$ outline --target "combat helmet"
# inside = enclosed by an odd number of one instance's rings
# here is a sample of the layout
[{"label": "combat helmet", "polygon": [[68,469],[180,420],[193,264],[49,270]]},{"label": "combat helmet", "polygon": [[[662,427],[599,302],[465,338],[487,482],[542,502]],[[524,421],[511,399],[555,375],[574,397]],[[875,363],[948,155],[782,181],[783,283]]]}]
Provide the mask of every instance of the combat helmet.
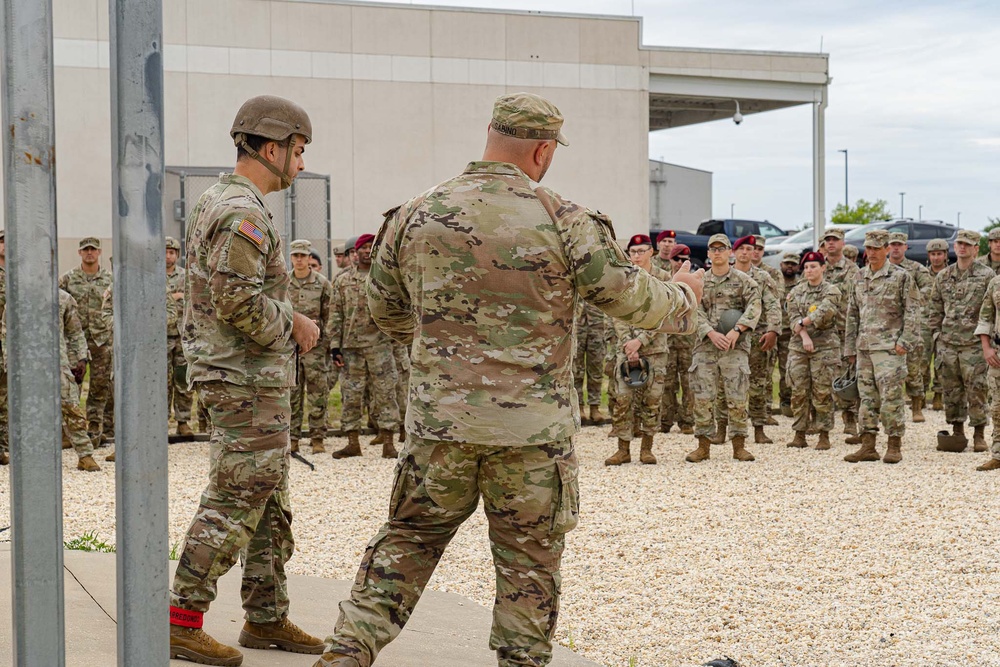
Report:
[{"label": "combat helmet", "polygon": [[715,330],[720,333],[725,334],[732,330],[743,316],[743,311],[736,309],[729,309],[722,312]]},{"label": "combat helmet", "polygon": [[[292,152],[293,138],[296,133],[303,136],[306,144],[310,143],[312,130],[310,118],[303,108],[294,102],[277,96],[263,95],[247,99],[237,113],[230,132],[236,146],[242,149],[281,179],[282,188],[290,187],[292,179],[288,173]],[[249,135],[287,143],[287,148],[284,168],[279,170],[262,157],[246,142]]]},{"label": "combat helmet", "polygon": [[649,380],[651,373],[651,367],[647,358],[640,357],[637,365],[632,366],[629,361],[623,361],[619,368],[620,375],[626,386],[634,389],[645,386]]},{"label": "combat helmet", "polygon": [[833,382],[833,391],[836,396],[844,401],[853,401],[859,398],[859,392],[857,386],[857,373],[855,364],[850,364],[843,374],[836,378]]}]

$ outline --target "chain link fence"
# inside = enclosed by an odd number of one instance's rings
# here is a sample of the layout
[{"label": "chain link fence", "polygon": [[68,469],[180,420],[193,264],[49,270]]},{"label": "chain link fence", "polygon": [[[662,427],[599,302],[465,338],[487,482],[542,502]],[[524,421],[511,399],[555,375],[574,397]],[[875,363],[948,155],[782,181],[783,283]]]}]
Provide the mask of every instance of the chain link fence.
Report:
[{"label": "chain link fence", "polygon": [[[291,187],[285,190],[268,194],[264,199],[273,214],[273,223],[281,236],[286,255],[286,262],[290,240],[308,239],[323,260],[323,273],[330,279],[332,266],[332,250],[330,240],[330,176],[303,171],[295,179]],[[181,258],[186,256],[186,219],[202,194],[218,180],[220,173],[231,171],[225,168],[168,166],[165,170],[165,177],[163,201],[164,209],[163,234],[177,238],[182,246]]]}]

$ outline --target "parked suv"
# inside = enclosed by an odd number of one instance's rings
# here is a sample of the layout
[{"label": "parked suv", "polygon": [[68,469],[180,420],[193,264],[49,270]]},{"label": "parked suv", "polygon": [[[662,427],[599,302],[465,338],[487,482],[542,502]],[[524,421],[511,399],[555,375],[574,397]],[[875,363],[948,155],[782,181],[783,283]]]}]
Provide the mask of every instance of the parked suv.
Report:
[{"label": "parked suv", "polygon": [[904,219],[895,220],[877,222],[862,226],[847,233],[845,237],[845,243],[853,245],[859,249],[859,264],[863,265],[864,239],[866,230],[877,229],[884,229],[890,232],[902,232],[908,235],[908,248],[906,254],[906,258],[928,265],[926,246],[928,241],[935,239],[942,239],[948,242],[949,248],[948,253],[950,262],[954,262],[956,258],[953,245],[957,237],[958,227],[940,221]]}]

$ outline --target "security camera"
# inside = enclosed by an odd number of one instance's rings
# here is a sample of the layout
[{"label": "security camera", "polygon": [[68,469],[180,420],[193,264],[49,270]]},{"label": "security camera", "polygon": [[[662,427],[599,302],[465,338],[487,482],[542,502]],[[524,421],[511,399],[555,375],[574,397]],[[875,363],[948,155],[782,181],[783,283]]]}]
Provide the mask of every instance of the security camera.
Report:
[{"label": "security camera", "polygon": [[743,120],[743,115],[741,114],[739,102],[738,100],[734,100],[736,107],[736,111],[733,117],[733,122],[737,125],[741,124]]}]

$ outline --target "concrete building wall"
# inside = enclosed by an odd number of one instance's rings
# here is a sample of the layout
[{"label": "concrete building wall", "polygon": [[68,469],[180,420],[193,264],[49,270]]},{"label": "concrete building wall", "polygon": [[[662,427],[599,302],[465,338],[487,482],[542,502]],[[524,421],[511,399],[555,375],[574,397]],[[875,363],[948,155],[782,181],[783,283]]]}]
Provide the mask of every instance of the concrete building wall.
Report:
[{"label": "concrete building wall", "polygon": [[650,209],[649,228],[657,230],[672,229],[678,231],[694,231],[701,221],[711,218],[712,188],[712,173],[705,171],[649,159],[649,185]]}]

